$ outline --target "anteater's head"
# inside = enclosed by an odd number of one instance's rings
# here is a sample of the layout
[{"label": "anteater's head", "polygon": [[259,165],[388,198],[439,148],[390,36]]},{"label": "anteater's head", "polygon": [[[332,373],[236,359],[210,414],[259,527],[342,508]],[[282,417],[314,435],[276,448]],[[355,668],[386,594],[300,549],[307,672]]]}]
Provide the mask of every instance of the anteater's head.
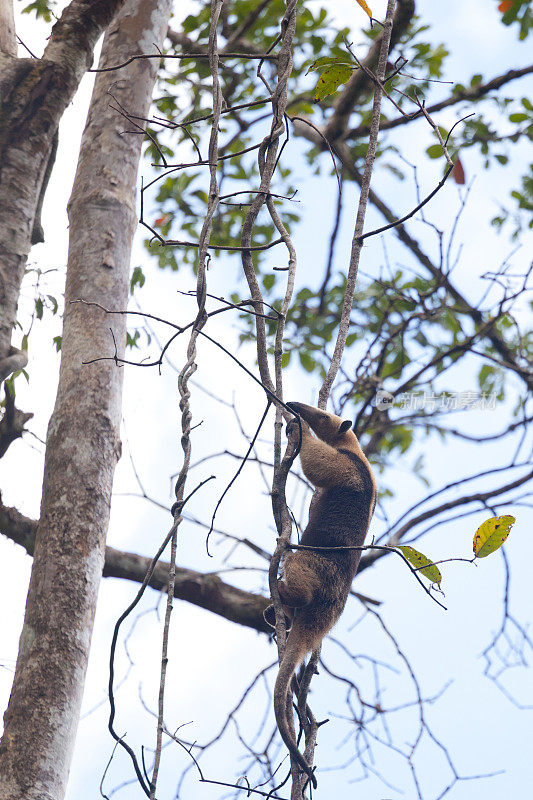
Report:
[{"label": "anteater's head", "polygon": [[357,439],[351,428],[353,423],[349,420],[343,420],[336,415],[302,403],[296,402],[288,402],[287,406],[299,415],[310,427],[317,436],[319,438],[331,445],[337,449],[344,448],[352,450],[359,445]]}]

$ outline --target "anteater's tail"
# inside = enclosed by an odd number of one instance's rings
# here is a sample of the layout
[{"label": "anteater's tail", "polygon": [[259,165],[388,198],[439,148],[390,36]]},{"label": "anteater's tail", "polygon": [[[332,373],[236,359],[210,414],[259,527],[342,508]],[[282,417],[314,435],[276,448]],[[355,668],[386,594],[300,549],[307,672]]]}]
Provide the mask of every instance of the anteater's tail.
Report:
[{"label": "anteater's tail", "polygon": [[287,641],[282,661],[279,668],[274,691],[274,708],[277,725],[281,736],[291,755],[301,768],[307,774],[315,789],[318,783],[312,768],[307,762],[297,747],[293,726],[289,722],[289,714],[292,714],[292,693],[290,688],[293,675],[305,656],[312,648],[312,643],[307,642],[306,632],[299,627],[297,616],[293,622]]}]

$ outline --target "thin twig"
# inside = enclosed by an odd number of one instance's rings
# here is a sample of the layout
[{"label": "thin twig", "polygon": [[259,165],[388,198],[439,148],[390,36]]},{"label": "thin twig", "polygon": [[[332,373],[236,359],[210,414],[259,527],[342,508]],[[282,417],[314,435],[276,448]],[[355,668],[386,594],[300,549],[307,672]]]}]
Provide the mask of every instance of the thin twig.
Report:
[{"label": "thin twig", "polygon": [[[167,53],[145,54],[140,54],[132,56],[125,62],[112,66],[104,68],[91,68],[86,71],[90,73],[97,73],[115,71],[121,69],[138,60],[155,59],[162,61],[167,59],[172,60],[193,59],[209,59],[212,54],[208,53],[196,53],[174,54]],[[246,60],[276,60],[278,55],[266,54],[242,53],[225,53],[217,53],[217,58],[234,58]]]},{"label": "thin twig", "polygon": [[[183,450],[183,464],[175,485],[176,502],[173,509],[177,519],[181,519],[181,506],[190,463],[192,445],[190,438],[192,415],[190,408],[190,391],[187,383],[196,370],[196,344],[198,336],[207,319],[205,308],[206,300],[206,279],[209,241],[211,235],[213,218],[218,204],[219,192],[217,175],[219,123],[223,100],[218,74],[218,63],[217,24],[224,0],[211,0],[211,14],[209,38],[209,61],[213,87],[213,124],[211,130],[208,155],[210,167],[210,181],[207,209],[202,228],[198,245],[197,296],[198,312],[191,332],[187,353],[187,361],[178,377],[182,430],[181,443]],[[150,791],[150,800],[155,800],[155,795],[162,750],[162,740],[164,728],[164,700],[166,673],[168,661],[168,643],[170,619],[174,596],[175,566],[177,524],[172,537],[172,553],[168,583],[167,602],[162,647],[156,745]]]},{"label": "thin twig", "polygon": [[254,446],[270,408],[271,401],[269,398],[265,409],[254,435],[251,440],[246,453],[242,459],[240,464],[236,472],[226,487],[224,491],[218,500],[212,515],[211,523],[206,538],[206,550],[208,555],[211,556],[209,552],[209,539],[214,527],[215,518],[222,501],[237,479],[243,468]]},{"label": "thin twig", "polygon": [[363,242],[366,238],[377,235],[385,231],[398,226],[402,224],[413,216],[431,200],[444,185],[452,171],[455,164],[451,164],[446,170],[443,177],[439,183],[426,198],[422,201],[411,211],[403,217],[391,223],[363,234],[360,237],[360,242]]},{"label": "thin twig", "polygon": [[392,21],[395,5],[395,0],[388,0],[386,16],[383,31],[376,75],[377,79],[375,86],[370,136],[366,157],[357,215],[354,232],[344,300],[335,347],[329,368],[320,390],[318,404],[319,408],[325,408],[334,381],[338,372],[347,337],[360,258],[363,243],[361,239],[370,189],[370,184],[377,147],[377,142],[380,120],[382,93],[382,85],[385,75],[388,53],[392,29]]}]

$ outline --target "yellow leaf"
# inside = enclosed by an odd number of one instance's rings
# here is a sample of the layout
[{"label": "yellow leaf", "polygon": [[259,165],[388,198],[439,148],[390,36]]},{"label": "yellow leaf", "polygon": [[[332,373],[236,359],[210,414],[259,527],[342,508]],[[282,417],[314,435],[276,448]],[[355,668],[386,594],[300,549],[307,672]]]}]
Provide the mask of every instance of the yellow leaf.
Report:
[{"label": "yellow leaf", "polygon": [[366,12],[370,19],[372,19],[372,13],[369,7],[365,1],[366,0],[356,0],[356,1],[361,7]]},{"label": "yellow leaf", "polygon": [[515,522],[515,516],[507,515],[488,519],[478,528],[474,536],[473,543],[473,550],[476,557],[479,558],[485,557],[500,548],[507,538],[512,526]]},{"label": "yellow leaf", "polygon": [[403,546],[397,546],[397,549],[401,551],[410,564],[422,573],[431,583],[440,585],[442,578],[441,572],[436,565],[423,554],[410,546],[405,545]]}]

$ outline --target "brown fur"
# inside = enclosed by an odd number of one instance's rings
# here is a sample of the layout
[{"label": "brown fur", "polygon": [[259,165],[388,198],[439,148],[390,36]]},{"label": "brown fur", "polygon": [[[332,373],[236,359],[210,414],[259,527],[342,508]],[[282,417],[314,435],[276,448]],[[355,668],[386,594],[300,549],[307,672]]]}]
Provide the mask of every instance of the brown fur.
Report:
[{"label": "brown fur", "polygon": [[[291,403],[287,404],[301,417],[302,437],[300,456],[303,472],[316,489],[310,508],[308,524],[299,544],[318,548],[362,546],[373,514],[376,492],[375,483],[370,466],[349,423],[332,414],[301,403]],[[277,678],[274,693],[274,709],[280,733],[292,756],[316,786],[314,773],[298,749],[292,723],[291,684],[295,671],[308,653],[316,648],[338,619],[344,608],[360,559],[360,550],[297,550],[286,555],[283,564],[283,576],[278,585],[285,614],[292,623]],[[272,607],[266,611],[267,621],[272,621]]]}]

